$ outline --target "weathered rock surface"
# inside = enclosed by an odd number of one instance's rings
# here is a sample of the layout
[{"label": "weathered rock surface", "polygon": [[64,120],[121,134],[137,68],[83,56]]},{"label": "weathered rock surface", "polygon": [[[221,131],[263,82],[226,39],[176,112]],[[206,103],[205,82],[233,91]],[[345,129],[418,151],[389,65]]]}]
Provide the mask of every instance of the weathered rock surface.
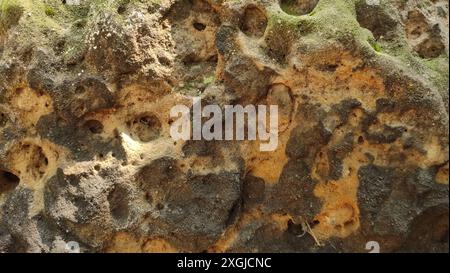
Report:
[{"label": "weathered rock surface", "polygon": [[[378,241],[382,252],[449,252],[448,113],[448,1],[442,0],[143,0],[30,1],[0,0],[0,252],[59,252],[63,242],[77,241],[85,252],[364,252],[367,241]],[[277,104],[280,108],[279,146],[275,152],[260,152],[258,143],[247,141],[173,141],[170,136],[170,108],[177,104],[190,104],[192,96],[200,96],[210,104]]]}]

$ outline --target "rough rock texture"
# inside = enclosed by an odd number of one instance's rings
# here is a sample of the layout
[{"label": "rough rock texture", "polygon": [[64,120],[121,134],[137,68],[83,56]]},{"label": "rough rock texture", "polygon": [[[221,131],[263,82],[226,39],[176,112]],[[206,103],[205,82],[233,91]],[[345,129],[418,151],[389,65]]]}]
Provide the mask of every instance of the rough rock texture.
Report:
[{"label": "rough rock texture", "polygon": [[[117,0],[113,1],[0,0],[0,252],[59,252],[64,242],[77,241],[85,252],[364,252],[367,241],[378,241],[382,252],[447,252],[449,247],[448,116],[448,0]],[[200,96],[210,104],[276,104],[280,106],[279,145],[275,152],[260,152],[258,143],[249,141],[173,141],[169,135],[171,107],[177,104],[190,104],[192,96]]]}]

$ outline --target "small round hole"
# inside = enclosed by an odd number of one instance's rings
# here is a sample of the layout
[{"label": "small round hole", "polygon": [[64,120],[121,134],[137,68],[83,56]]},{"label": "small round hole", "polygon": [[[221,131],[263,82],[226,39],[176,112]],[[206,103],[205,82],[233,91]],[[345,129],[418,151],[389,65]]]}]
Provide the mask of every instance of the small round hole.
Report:
[{"label": "small round hole", "polygon": [[201,31],[205,30],[206,26],[207,25],[198,22],[194,22],[193,25],[193,26],[196,30]]},{"label": "small round hole", "polygon": [[364,140],[363,136],[359,136],[358,139],[358,143],[362,144],[363,142],[364,144]]},{"label": "small round hole", "polygon": [[309,224],[311,228],[312,228],[320,224],[320,221],[318,220],[314,220]]},{"label": "small round hole", "polygon": [[95,134],[99,134],[103,132],[103,125],[100,121],[94,120],[88,120],[84,125],[91,133]]},{"label": "small round hole", "polygon": [[127,8],[125,5],[120,5],[117,10],[117,13],[122,15],[123,14],[126,12]]},{"label": "small round hole", "polygon": [[0,194],[14,189],[15,188],[19,185],[20,179],[18,176],[11,172],[3,170],[0,170]]}]

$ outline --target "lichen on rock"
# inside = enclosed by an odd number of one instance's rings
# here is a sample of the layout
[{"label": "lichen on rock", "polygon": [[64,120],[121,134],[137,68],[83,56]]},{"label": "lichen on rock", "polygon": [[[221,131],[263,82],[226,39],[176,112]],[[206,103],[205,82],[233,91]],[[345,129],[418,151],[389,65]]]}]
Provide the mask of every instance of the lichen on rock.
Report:
[{"label": "lichen on rock", "polygon": [[[60,252],[60,242],[77,241],[85,252],[364,252],[367,241],[378,241],[382,252],[448,252],[448,152],[448,74],[448,0],[382,0],[86,0],[80,1],[38,0],[0,0],[0,252]],[[194,96],[210,104],[225,105],[279,105],[279,145],[274,152],[262,152],[255,141],[172,140],[170,110],[176,104],[190,105]]]}]

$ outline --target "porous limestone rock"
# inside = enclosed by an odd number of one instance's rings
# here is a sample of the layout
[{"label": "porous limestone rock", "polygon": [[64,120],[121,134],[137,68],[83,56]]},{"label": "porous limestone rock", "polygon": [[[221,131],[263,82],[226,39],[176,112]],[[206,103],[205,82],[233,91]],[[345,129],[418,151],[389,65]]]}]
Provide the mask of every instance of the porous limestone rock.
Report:
[{"label": "porous limestone rock", "polygon": [[[41,0],[0,0],[0,252],[60,252],[65,242],[76,241],[84,252],[366,252],[366,242],[377,241],[382,252],[448,252],[448,220],[449,214],[448,157],[448,53],[448,0],[98,0],[72,1]],[[178,104],[189,104],[196,95],[211,104],[279,104],[279,145],[275,152],[261,152],[256,141],[174,141],[170,135],[170,108]]]}]

